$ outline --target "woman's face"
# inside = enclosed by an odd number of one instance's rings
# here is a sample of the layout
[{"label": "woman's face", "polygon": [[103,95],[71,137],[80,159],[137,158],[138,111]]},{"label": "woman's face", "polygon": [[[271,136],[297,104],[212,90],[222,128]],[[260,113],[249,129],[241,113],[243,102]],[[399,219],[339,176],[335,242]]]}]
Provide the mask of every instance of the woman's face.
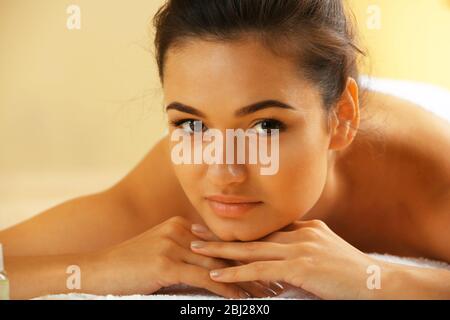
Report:
[{"label": "woman's face", "polygon": [[[225,129],[255,129],[259,134],[265,129],[279,129],[279,167],[277,173],[270,175],[261,175],[261,164],[227,164],[173,164],[176,176],[189,199],[209,228],[224,241],[249,241],[258,239],[291,223],[305,215],[318,201],[324,188],[327,175],[330,140],[325,113],[319,91],[312,84],[300,78],[294,64],[288,59],[277,56],[256,41],[218,42],[196,40],[169,50],[165,66],[164,88],[165,106],[173,105],[176,101],[178,107],[167,109],[171,135],[176,129],[192,140],[196,121],[202,121],[199,132],[217,129],[225,135]],[[236,112],[244,107],[268,100],[276,100],[289,107],[282,108],[275,103],[267,105],[262,109],[254,108],[247,112]],[[171,142],[171,149],[180,144],[178,140]],[[187,109],[180,105],[192,107]],[[204,142],[203,147],[209,144]]]}]

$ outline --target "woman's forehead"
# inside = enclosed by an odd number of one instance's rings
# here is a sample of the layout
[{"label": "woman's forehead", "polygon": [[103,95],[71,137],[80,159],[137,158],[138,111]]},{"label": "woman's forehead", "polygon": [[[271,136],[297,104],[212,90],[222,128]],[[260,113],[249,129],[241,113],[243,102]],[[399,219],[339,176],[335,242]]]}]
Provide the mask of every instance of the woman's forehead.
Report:
[{"label": "woman's forehead", "polygon": [[263,99],[297,99],[301,96],[303,100],[313,99],[315,94],[313,85],[302,78],[300,73],[292,61],[274,54],[257,41],[233,41],[225,42],[194,40],[173,49],[169,50],[165,64],[164,91],[166,102],[170,100],[193,99],[203,97],[234,100],[236,105],[245,105]]}]

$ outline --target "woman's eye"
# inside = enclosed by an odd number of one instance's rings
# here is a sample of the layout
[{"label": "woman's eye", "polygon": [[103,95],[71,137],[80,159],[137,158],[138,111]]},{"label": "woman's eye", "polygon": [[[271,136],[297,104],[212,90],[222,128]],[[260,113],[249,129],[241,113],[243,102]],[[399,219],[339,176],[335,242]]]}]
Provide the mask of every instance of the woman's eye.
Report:
[{"label": "woman's eye", "polygon": [[265,135],[270,135],[273,133],[272,130],[278,130],[279,133],[285,129],[285,125],[281,122],[277,120],[273,119],[267,119],[259,122],[253,127],[257,132],[258,134]]},{"label": "woman's eye", "polygon": [[192,134],[196,132],[200,133],[206,131],[206,126],[199,120],[187,119],[189,120],[181,120],[174,123],[173,123],[176,127],[180,128],[184,131],[189,134]]}]

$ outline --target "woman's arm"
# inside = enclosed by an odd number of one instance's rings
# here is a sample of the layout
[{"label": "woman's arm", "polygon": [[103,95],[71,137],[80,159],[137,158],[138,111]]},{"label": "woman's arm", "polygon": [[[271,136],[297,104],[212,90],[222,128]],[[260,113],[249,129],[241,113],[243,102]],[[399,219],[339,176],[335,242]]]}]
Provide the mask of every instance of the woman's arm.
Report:
[{"label": "woman's arm", "polygon": [[380,262],[382,275],[382,280],[383,286],[378,290],[371,290],[368,297],[372,299],[418,299],[422,300],[427,299],[450,299],[450,271],[445,269],[425,268],[402,265],[384,262]]},{"label": "woman's arm", "polygon": [[[86,293],[99,294],[104,293],[108,288],[104,286],[109,283],[106,279],[101,279],[103,273],[101,272],[102,268],[99,263],[101,261],[93,255],[85,254],[79,254],[75,255],[44,256],[36,257],[7,257],[5,260],[5,267],[8,271],[8,275],[10,282],[10,299],[27,299],[50,294],[60,294],[79,291]],[[80,287],[68,286],[68,281],[71,285],[71,276],[78,277]],[[73,270],[68,267],[77,266],[78,270]],[[79,275],[74,273],[79,271]]]},{"label": "woman's arm", "polygon": [[132,207],[126,200],[123,192],[118,186],[103,192],[81,197],[65,202],[42,213],[22,223],[0,232],[0,243],[4,244],[5,256],[37,256],[79,253],[92,251],[123,241],[144,230],[138,218]]},{"label": "woman's arm", "polygon": [[84,254],[25,257],[6,257],[5,261],[11,282],[11,298],[16,299],[25,299],[50,294],[59,294],[71,292],[78,292],[104,295],[109,294],[121,295],[140,294],[150,294],[164,287],[182,283],[187,285],[206,289],[216,294],[231,298],[246,297],[250,294],[257,297],[267,296],[269,289],[271,295],[277,293],[258,283],[230,284],[217,283],[209,278],[209,271],[213,268],[222,268],[231,264],[221,259],[215,259],[192,253],[189,249],[190,242],[200,239],[190,232],[191,224],[188,220],[182,217],[173,217],[139,235],[117,245],[95,252]]},{"label": "woman's arm", "polygon": [[114,186],[106,191],[81,197],[65,202],[46,211],[22,223],[0,232],[0,243],[4,244],[5,256],[39,256],[82,253],[93,251],[119,243],[136,235],[174,216],[187,216],[188,212],[192,211],[192,206],[184,194],[173,173],[168,152],[167,137],[156,144],[144,159],[122,180]]}]

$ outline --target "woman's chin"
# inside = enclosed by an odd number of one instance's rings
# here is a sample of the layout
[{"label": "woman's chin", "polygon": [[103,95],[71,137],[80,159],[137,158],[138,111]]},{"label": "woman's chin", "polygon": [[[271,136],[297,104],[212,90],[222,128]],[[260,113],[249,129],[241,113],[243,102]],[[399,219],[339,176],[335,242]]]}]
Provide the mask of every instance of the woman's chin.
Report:
[{"label": "woman's chin", "polygon": [[258,237],[254,237],[246,235],[227,235],[223,236],[218,236],[222,241],[227,242],[231,242],[238,241],[245,242],[254,241],[258,239]]},{"label": "woman's chin", "polygon": [[[231,228],[227,230],[223,226],[218,228],[211,228],[212,232],[221,240],[227,242],[238,241],[247,242],[251,241],[255,241],[262,238],[269,233],[261,233],[261,229],[255,228],[251,228],[256,230],[251,232],[247,232],[244,230],[238,230],[238,228]],[[260,232],[253,232],[258,231]]]}]

